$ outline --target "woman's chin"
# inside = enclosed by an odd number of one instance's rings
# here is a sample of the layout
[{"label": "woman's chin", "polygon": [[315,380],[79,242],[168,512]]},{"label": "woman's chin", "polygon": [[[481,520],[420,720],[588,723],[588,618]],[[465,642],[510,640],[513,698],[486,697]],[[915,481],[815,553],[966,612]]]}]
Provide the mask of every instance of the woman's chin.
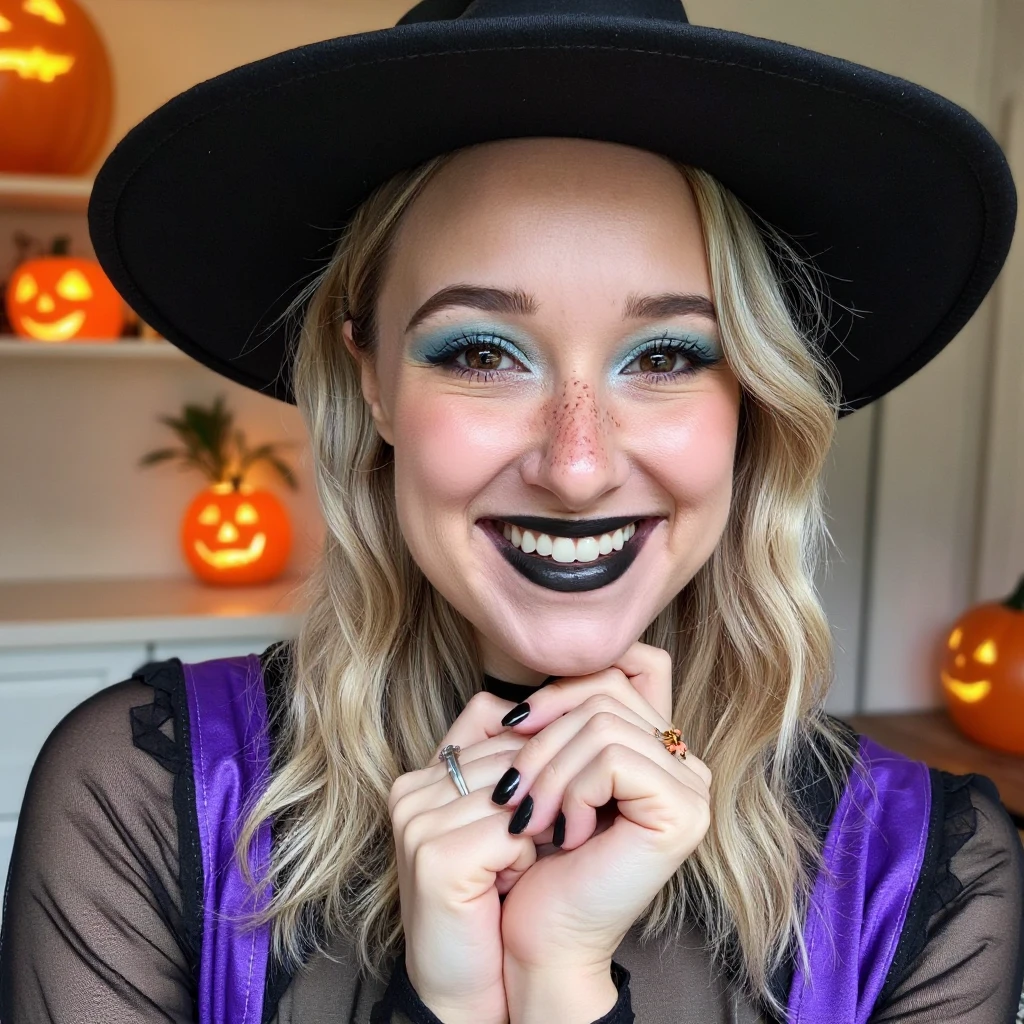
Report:
[{"label": "woman's chin", "polygon": [[588,630],[575,633],[560,628],[556,637],[539,638],[535,636],[528,641],[521,637],[513,639],[505,637],[498,644],[507,655],[518,663],[545,675],[562,677],[590,675],[608,668],[637,640],[643,631],[642,627],[637,627],[636,631],[601,630],[591,634]]}]

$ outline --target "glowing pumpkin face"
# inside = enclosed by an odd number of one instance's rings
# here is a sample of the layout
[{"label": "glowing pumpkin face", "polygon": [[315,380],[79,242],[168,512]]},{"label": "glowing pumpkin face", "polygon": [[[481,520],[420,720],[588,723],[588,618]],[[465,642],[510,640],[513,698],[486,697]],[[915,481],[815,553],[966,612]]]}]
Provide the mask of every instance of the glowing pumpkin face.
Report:
[{"label": "glowing pumpkin face", "polygon": [[242,484],[237,491],[229,484],[215,484],[196,496],[186,511],[182,524],[181,537],[184,555],[195,574],[206,582],[227,585],[250,584],[271,581],[283,571],[291,550],[291,528],[285,509],[272,493]]},{"label": "glowing pumpkin face", "polygon": [[1016,592],[1003,603],[989,603],[972,608],[957,621],[947,638],[940,674],[949,713],[954,722],[967,736],[985,745],[1013,753],[1024,754],[1024,612],[1014,604],[1015,599],[1024,599],[1024,579]]},{"label": "glowing pumpkin face", "polygon": [[8,317],[16,335],[42,342],[62,342],[87,339],[115,340],[122,332],[124,325],[124,304],[97,262],[89,260],[58,256],[30,260],[18,267],[8,283],[6,301]]},{"label": "glowing pumpkin face", "polygon": [[113,86],[108,55],[95,26],[75,0],[0,0],[0,146],[0,172],[82,174],[91,167],[106,140],[111,121]]}]

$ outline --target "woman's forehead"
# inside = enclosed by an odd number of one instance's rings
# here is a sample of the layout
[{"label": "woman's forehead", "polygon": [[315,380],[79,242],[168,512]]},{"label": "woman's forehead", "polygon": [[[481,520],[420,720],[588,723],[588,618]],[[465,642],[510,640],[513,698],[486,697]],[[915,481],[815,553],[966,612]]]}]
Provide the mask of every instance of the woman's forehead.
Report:
[{"label": "woman's forehead", "polygon": [[464,283],[524,287],[543,304],[545,294],[572,288],[582,295],[615,295],[709,288],[703,237],[695,200],[682,172],[658,154],[615,144],[574,139],[527,139],[490,143],[456,153],[426,186],[402,217],[381,296],[382,303],[416,307],[440,288]]},{"label": "woman's forehead", "polygon": [[538,216],[563,211],[579,214],[591,208],[598,215],[632,214],[641,216],[648,211],[691,211],[695,205],[688,184],[679,170],[668,159],[648,151],[614,143],[583,139],[533,138],[502,140],[478,145],[456,152],[432,178],[407,212],[405,221],[442,220],[453,224],[469,218],[495,216],[524,209],[534,209]]}]

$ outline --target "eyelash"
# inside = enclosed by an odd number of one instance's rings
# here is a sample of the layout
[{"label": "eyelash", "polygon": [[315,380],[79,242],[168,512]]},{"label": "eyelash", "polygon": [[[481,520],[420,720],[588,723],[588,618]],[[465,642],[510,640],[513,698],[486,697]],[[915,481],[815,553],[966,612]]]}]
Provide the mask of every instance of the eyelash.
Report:
[{"label": "eyelash", "polygon": [[[687,369],[668,371],[651,371],[629,376],[641,376],[655,383],[675,380],[694,375],[704,368],[717,362],[717,358],[710,358],[693,342],[672,337],[667,333],[645,343],[633,353],[627,367],[643,356],[653,352],[684,355],[691,364]],[[471,348],[489,346],[518,361],[518,357],[505,340],[495,335],[478,335],[463,335],[454,339],[435,355],[429,357],[429,362],[442,366],[453,375],[481,382],[489,382],[498,375],[509,371],[495,370],[480,370],[455,363],[454,359]]]}]

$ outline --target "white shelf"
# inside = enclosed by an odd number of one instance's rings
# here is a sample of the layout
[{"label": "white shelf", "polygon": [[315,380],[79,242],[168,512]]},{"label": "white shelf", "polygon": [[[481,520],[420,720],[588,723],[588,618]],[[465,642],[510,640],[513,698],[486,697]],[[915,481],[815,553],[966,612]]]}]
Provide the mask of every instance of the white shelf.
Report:
[{"label": "white shelf", "polygon": [[0,172],[0,209],[57,211],[62,212],[86,212],[93,183],[89,178],[77,178],[55,175],[19,175]]},{"label": "white shelf", "polygon": [[49,359],[170,359],[175,360],[189,358],[179,349],[166,341],[152,341],[136,339],[123,339],[115,342],[81,341],[58,343],[35,342],[7,336],[0,336],[0,358]]},{"label": "white shelf", "polygon": [[269,583],[245,587],[224,587],[204,584],[192,578],[42,580],[0,583],[0,650],[17,647],[110,643],[188,639],[193,640],[294,635],[301,619],[297,591],[302,581],[294,577],[284,577]]}]

